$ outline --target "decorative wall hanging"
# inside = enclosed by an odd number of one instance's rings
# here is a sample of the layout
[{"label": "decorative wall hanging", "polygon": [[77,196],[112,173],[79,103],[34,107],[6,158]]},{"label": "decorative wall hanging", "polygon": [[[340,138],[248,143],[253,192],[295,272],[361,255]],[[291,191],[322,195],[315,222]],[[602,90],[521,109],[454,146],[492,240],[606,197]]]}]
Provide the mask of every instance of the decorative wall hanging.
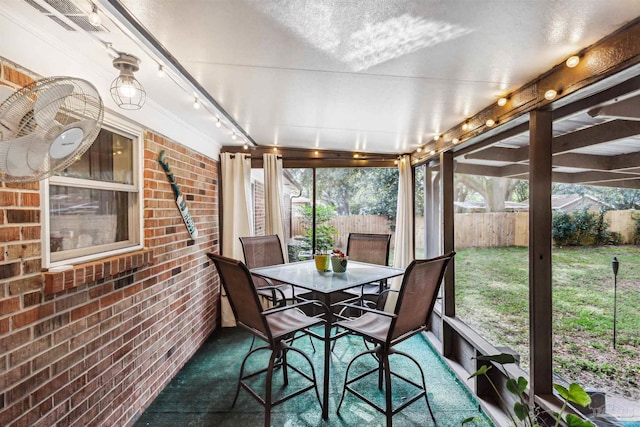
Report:
[{"label": "decorative wall hanging", "polygon": [[194,222],[189,212],[186,202],[183,198],[168,164],[165,159],[165,151],[163,150],[159,153],[158,162],[162,167],[171,185],[174,195],[177,207],[184,221],[186,227],[192,239],[195,240],[198,236],[198,231]]}]

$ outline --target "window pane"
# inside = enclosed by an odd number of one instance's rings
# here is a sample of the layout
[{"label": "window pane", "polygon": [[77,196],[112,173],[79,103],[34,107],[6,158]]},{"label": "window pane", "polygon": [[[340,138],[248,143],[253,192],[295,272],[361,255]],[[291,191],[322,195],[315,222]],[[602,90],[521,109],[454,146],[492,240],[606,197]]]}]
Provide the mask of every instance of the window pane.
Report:
[{"label": "window pane", "polygon": [[61,176],[110,182],[126,184],[133,184],[133,141],[121,135],[102,129],[97,138],[89,149],[75,162],[59,174]]},{"label": "window pane", "polygon": [[312,250],[311,245],[312,238],[311,222],[311,202],[313,174],[312,169],[297,169],[288,168],[283,171],[292,185],[291,193],[289,221],[290,238],[287,242],[289,262],[311,259]]},{"label": "window pane", "polygon": [[102,190],[50,185],[50,248],[52,255],[52,260],[58,260],[78,255],[76,251],[82,249],[83,255],[102,251],[119,242],[122,243],[130,241],[129,214],[129,209],[135,198],[135,194],[121,191]]}]

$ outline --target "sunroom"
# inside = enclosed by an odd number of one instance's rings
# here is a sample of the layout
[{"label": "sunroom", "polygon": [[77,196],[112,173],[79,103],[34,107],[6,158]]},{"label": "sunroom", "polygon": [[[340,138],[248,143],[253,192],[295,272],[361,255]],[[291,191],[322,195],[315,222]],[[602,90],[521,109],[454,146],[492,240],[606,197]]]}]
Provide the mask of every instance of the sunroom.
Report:
[{"label": "sunroom", "polygon": [[[52,159],[34,168],[31,155],[12,136],[12,118],[0,116],[0,237],[0,376],[0,425],[134,425],[195,354],[234,322],[208,252],[244,260],[238,237],[279,234],[288,263],[310,260],[317,251],[347,250],[349,233],[389,234],[388,265],[404,270],[412,261],[457,252],[445,273],[428,329],[421,338],[491,424],[511,425],[513,399],[505,374],[528,379],[522,398],[539,413],[557,411],[564,403],[553,384],[579,383],[591,396],[591,405],[566,410],[597,425],[634,426],[640,419],[640,317],[640,249],[640,97],[640,2],[633,0],[615,2],[573,1],[472,2],[344,1],[11,0],[0,5],[0,98],[10,103],[22,96],[34,100],[18,122],[60,121],[60,115],[40,106],[33,85],[39,81],[69,89],[68,78],[89,82],[101,104],[91,146],[56,170],[45,171]],[[310,421],[292,413],[289,424],[347,425],[334,414],[340,397],[329,395],[327,416],[318,409]],[[276,208],[267,195],[271,172],[281,184]],[[480,359],[500,353],[512,355],[516,363],[502,365]],[[130,93],[113,87],[121,77],[137,82]],[[420,425],[399,413],[395,425]],[[452,420],[436,409],[433,417],[440,425]],[[471,374],[492,365],[486,376]],[[24,153],[26,169],[16,158]]]}]

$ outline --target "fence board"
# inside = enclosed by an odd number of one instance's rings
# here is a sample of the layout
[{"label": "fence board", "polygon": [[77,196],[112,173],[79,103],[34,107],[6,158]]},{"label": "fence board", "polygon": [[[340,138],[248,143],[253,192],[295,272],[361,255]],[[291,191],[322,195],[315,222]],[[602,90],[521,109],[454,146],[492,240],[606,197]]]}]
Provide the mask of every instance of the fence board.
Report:
[{"label": "fence board", "polygon": [[[455,248],[482,247],[528,246],[529,240],[529,212],[502,212],[498,213],[455,213]],[[335,247],[346,249],[346,242],[349,232],[374,233],[392,233],[391,245],[393,249],[395,233],[391,229],[394,223],[383,216],[371,215],[336,216],[328,223],[338,230],[335,240]],[[632,244],[635,228],[634,214],[640,216],[639,211],[631,210],[623,211],[609,211],[605,213],[605,218],[609,223],[609,230],[621,233],[622,244]],[[424,218],[418,216],[415,220],[416,236],[416,249],[424,249]],[[292,217],[292,235],[304,235],[301,224],[301,217]]]}]

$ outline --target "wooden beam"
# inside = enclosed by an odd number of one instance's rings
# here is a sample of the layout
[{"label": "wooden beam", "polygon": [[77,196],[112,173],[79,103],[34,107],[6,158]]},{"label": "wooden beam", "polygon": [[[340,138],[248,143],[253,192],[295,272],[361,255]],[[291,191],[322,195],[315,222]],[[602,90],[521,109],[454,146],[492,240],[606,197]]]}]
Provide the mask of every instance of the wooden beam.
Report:
[{"label": "wooden beam", "polygon": [[612,157],[610,156],[595,155],[572,153],[563,153],[553,156],[553,167],[573,167],[594,170],[599,170],[604,171],[616,169],[612,167]]},{"label": "wooden beam", "polygon": [[[553,155],[577,149],[640,134],[640,121],[618,120],[611,121],[555,137],[553,140]],[[508,162],[519,162],[526,161],[529,156],[529,147],[525,146],[517,149],[507,149],[499,147],[494,147],[473,153],[467,154],[465,157],[471,160],[488,160]]]},{"label": "wooden beam", "polygon": [[[454,213],[455,215],[454,202],[454,170],[453,153],[450,151],[441,153],[440,160],[442,203],[442,219],[443,241],[443,248],[444,254],[454,250],[455,246]],[[455,316],[455,288],[454,283],[455,259],[450,262],[450,264],[447,269],[444,282],[443,315],[452,317]]]},{"label": "wooden beam", "polygon": [[551,246],[552,240],[551,225],[552,213],[551,209],[552,159],[552,115],[550,111],[532,111],[530,115],[530,137],[529,152],[530,164],[529,263],[529,319],[530,341],[530,387],[532,396],[543,394],[551,394],[553,390],[552,351],[553,336],[552,319],[552,303]]},{"label": "wooden beam", "polygon": [[636,174],[594,171],[586,171],[588,172],[567,173],[569,180],[564,182],[577,184],[592,183],[589,185],[598,185],[593,183],[606,182],[621,181],[640,178],[640,175]]}]

